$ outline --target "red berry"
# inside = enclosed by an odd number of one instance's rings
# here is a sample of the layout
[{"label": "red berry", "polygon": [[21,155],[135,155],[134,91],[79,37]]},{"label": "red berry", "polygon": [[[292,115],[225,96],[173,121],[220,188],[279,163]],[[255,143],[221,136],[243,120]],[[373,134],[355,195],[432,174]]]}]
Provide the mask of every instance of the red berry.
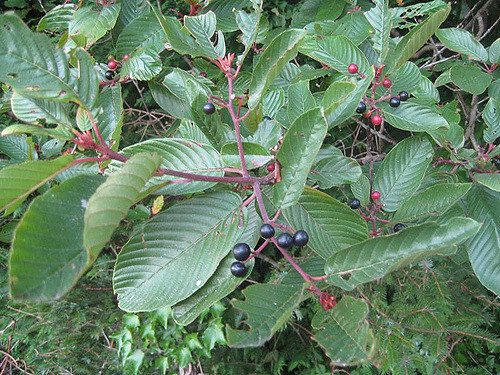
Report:
[{"label": "red berry", "polygon": [[371,119],[372,124],[376,126],[380,125],[382,123],[382,119],[381,116],[378,115],[374,115]]},{"label": "red berry", "polygon": [[108,65],[109,69],[115,70],[116,69],[118,65],[116,61],[112,60],[108,62]]},{"label": "red berry", "polygon": [[372,112],[373,111],[368,111],[364,113],[361,115],[365,118],[369,118],[371,116]]},{"label": "red berry", "polygon": [[130,57],[130,55],[128,54],[124,54],[122,59],[124,60],[122,61],[127,61]]},{"label": "red berry", "polygon": [[199,72],[200,76],[206,78],[207,77],[207,73],[205,72],[200,72],[200,74]]},{"label": "red berry", "polygon": [[348,67],[348,72],[351,74],[356,74],[358,71],[358,66],[355,64],[350,64]]},{"label": "red berry", "polygon": [[384,87],[389,88],[391,87],[392,83],[392,81],[390,79],[386,78],[384,80],[383,78],[382,84]]},{"label": "red berry", "polygon": [[266,168],[268,172],[273,172],[275,169],[275,164],[273,163],[269,163]]},{"label": "red berry", "polygon": [[377,200],[379,199],[381,195],[380,192],[376,191],[373,191],[371,195],[372,200],[376,201]]}]

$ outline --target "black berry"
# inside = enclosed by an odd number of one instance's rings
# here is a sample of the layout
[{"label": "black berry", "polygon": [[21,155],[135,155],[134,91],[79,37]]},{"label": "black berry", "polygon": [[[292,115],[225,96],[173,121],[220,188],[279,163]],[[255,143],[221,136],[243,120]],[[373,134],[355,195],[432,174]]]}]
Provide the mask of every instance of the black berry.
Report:
[{"label": "black berry", "polygon": [[272,119],[268,116],[264,116],[263,120],[269,121]]},{"label": "black berry", "polygon": [[357,199],[352,199],[349,203],[350,208],[354,209],[358,209],[359,208],[361,204],[359,200]]},{"label": "black berry", "polygon": [[277,241],[279,246],[285,249],[290,248],[293,244],[293,239],[291,235],[287,233],[283,233],[278,236]]},{"label": "black berry", "polygon": [[247,269],[246,271],[246,266],[242,263],[238,261],[231,263],[230,269],[232,274],[233,275],[237,277],[241,277],[245,276]]},{"label": "black berry", "polygon": [[234,246],[233,251],[234,258],[240,261],[244,261],[248,259],[251,253],[251,251],[249,245],[245,243],[239,243]]},{"label": "black berry", "polygon": [[263,224],[260,229],[260,234],[262,238],[267,239],[272,238],[275,234],[275,230],[272,225],[268,224]]},{"label": "black berry", "polygon": [[214,104],[210,103],[206,103],[203,107],[203,109],[204,113],[210,115],[214,113],[216,108],[215,108]]},{"label": "black berry", "polygon": [[400,99],[399,99],[396,97],[392,97],[389,102],[389,105],[394,108],[399,106],[400,104]]},{"label": "black berry", "polygon": [[405,225],[401,223],[398,223],[394,225],[394,232],[398,232],[406,228],[406,226]]},{"label": "black berry", "polygon": [[361,114],[365,112],[367,108],[366,104],[364,102],[360,102],[358,105],[357,109],[356,110],[357,113]]},{"label": "black berry", "polygon": [[296,232],[293,237],[293,241],[294,245],[300,247],[304,246],[308,243],[309,239],[308,233],[307,232],[303,230],[300,230]]},{"label": "black berry", "polygon": [[115,73],[113,71],[109,70],[105,72],[105,76],[107,80],[112,80],[114,77]]},{"label": "black berry", "polygon": [[405,101],[408,100],[409,96],[408,92],[404,91],[401,91],[399,94],[399,98],[401,101]]}]

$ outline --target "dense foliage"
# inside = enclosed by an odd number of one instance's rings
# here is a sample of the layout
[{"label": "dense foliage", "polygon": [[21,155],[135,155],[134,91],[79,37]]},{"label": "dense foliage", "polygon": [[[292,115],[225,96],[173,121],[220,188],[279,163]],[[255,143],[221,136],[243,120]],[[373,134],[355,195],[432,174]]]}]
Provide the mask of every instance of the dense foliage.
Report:
[{"label": "dense foliage", "polygon": [[70,2],[8,0],[0,17],[0,213],[2,302],[0,310],[0,373],[119,373],[322,374],[337,372],[360,374],[498,373],[499,344],[500,242],[500,100],[498,6],[494,1],[448,3],[441,0],[418,2],[301,0],[297,1],[224,0],[192,1],[103,0]]}]

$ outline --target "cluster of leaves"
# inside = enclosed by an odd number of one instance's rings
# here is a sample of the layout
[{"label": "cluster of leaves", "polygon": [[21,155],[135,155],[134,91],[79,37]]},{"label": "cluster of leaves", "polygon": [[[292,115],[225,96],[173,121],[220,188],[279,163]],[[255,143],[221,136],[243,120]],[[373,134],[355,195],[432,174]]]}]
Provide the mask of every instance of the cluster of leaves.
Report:
[{"label": "cluster of leaves", "polygon": [[[40,20],[35,33],[12,12],[0,16],[0,80],[3,84],[2,109],[18,121],[2,129],[0,151],[6,155],[0,170],[0,209],[14,220],[1,227],[5,233],[12,233],[9,267],[9,291],[12,298],[41,301],[61,298],[90,269],[125,217],[138,216],[131,235],[117,256],[112,283],[121,309],[130,312],[163,311],[163,331],[168,330],[165,314],[171,310],[177,325],[189,325],[219,300],[229,295],[243,280],[230,274],[231,248],[238,242],[248,243],[259,254],[269,242],[258,241],[261,222],[271,223],[280,231],[306,230],[311,238],[307,246],[295,252],[296,259],[277,246],[292,267],[267,259],[286,271],[243,289],[244,300],[232,300],[232,307],[247,316],[226,326],[226,341],[233,348],[261,346],[280,330],[300,304],[317,295],[322,302],[332,292],[343,297],[332,310],[317,310],[310,320],[311,337],[336,366],[355,366],[370,361],[379,362],[392,341],[374,331],[394,325],[391,335],[402,337],[407,326],[406,315],[421,317],[416,311],[430,311],[431,300],[420,298],[421,290],[412,290],[413,306],[401,291],[388,293],[408,307],[403,312],[386,303],[374,286],[366,295],[362,288],[398,269],[432,257],[444,257],[443,270],[461,246],[465,247],[474,275],[491,292],[500,294],[500,176],[495,166],[500,150],[495,145],[500,135],[499,38],[484,46],[463,28],[440,28],[452,7],[441,1],[391,9],[384,0],[359,5],[318,0],[302,1],[295,11],[283,8],[281,1],[267,14],[258,0],[192,2],[188,15],[178,18],[165,15],[162,9],[141,0],[57,5]],[[431,360],[405,355],[416,348],[414,339],[408,348],[399,342],[397,354],[383,363],[384,370],[395,371],[411,358],[410,368],[435,372],[459,345],[457,336],[480,335],[479,320],[460,324],[448,318],[457,306],[443,302],[438,341],[427,341],[423,350]],[[125,329],[116,336],[124,365],[136,372],[145,357],[141,350],[132,351],[135,332],[166,353],[158,367],[166,371],[170,355],[181,367],[190,361],[186,349],[213,349],[211,340],[206,347],[190,332],[181,352],[170,353],[151,331],[161,319],[154,314],[141,326],[134,315],[127,315]],[[121,148],[124,116],[124,90],[131,82],[137,89],[147,114],[153,118],[145,103],[152,97],[163,117],[173,119],[159,138],[131,142]],[[110,35],[109,48],[118,67],[115,78],[105,79],[106,64],[95,60],[95,46]],[[385,121],[378,129],[355,115],[360,101],[367,101]],[[408,60],[435,35],[444,49],[414,61]],[[393,108],[385,100],[404,89],[414,97]],[[156,199],[151,212],[137,203],[151,204],[150,195],[167,196],[165,207]],[[208,100],[221,109],[208,117],[201,109]],[[486,343],[498,343],[497,335],[480,332]],[[346,204],[351,196],[359,200],[361,208],[353,210]],[[368,317],[385,308],[383,324]],[[171,66],[183,54],[188,66]],[[253,257],[246,265],[248,278],[255,264]],[[57,46],[44,34],[44,30],[57,37]],[[395,223],[404,223],[406,229],[394,232]],[[383,77],[391,79],[392,85],[379,85]],[[452,294],[444,286],[436,288],[443,294]],[[358,69],[355,75],[347,68],[353,63]],[[269,162],[276,168],[267,174]]]}]

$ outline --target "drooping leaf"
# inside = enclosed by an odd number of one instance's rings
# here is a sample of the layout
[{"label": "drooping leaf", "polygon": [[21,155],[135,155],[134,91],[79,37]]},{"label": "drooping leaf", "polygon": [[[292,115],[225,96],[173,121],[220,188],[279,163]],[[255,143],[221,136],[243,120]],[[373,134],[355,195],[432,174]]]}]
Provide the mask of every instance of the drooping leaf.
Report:
[{"label": "drooping leaf", "polygon": [[[272,158],[268,150],[267,150],[262,146],[255,143],[243,142],[243,148],[245,164],[248,170],[255,169],[268,163]],[[223,146],[221,152],[221,159],[225,165],[238,168],[242,168],[238,150],[237,143],[233,142],[234,143],[228,143]]]},{"label": "drooping leaf", "polygon": [[290,127],[285,135],[281,146],[276,157],[281,165],[281,181],[275,185],[273,200],[275,205],[279,206],[283,209],[297,202],[304,188],[307,177],[327,131],[327,125],[323,111],[319,108],[315,108],[300,116]]},{"label": "drooping leaf", "polygon": [[380,191],[381,197],[377,203],[382,205],[384,210],[390,212],[396,211],[404,201],[412,196],[419,186],[430,163],[432,158],[433,152],[432,146],[427,139],[419,137],[411,137],[405,139],[393,148],[388,154],[377,171],[373,184],[373,191]]},{"label": "drooping leaf", "polygon": [[276,37],[272,41],[261,55],[256,65],[253,70],[252,78],[249,89],[250,95],[248,104],[250,109],[254,109],[262,99],[265,92],[287,63],[296,56],[300,43],[306,34],[304,30],[291,29],[283,32]]},{"label": "drooping leaf", "polygon": [[395,108],[392,107],[388,104],[383,102],[378,104],[383,112],[383,118],[394,127],[402,130],[419,132],[435,130],[441,128],[448,128],[449,126],[445,118],[444,118],[427,106],[412,102],[402,102],[399,107]]},{"label": "drooping leaf", "polygon": [[76,88],[81,100],[87,109],[92,109],[97,98],[99,90],[99,80],[91,58],[88,52],[81,48],[77,48],[73,51],[73,55],[78,61],[77,77],[72,77],[72,85]]},{"label": "drooping leaf", "polygon": [[45,14],[40,20],[37,26],[37,31],[41,31],[48,30],[56,32],[66,31],[72,18],[75,11],[74,4],[66,4],[58,5]]},{"label": "drooping leaf", "polygon": [[162,67],[162,63],[156,51],[149,47],[139,49],[132,53],[129,59],[123,63],[122,69],[120,73],[123,77],[128,76],[133,79],[144,81],[149,81],[161,72]]},{"label": "drooping leaf", "polygon": [[74,134],[66,129],[62,127],[52,128],[44,128],[40,126],[35,125],[21,124],[13,124],[3,129],[1,133],[0,133],[2,137],[7,137],[5,136],[11,135],[30,134],[40,136],[46,135],[51,137],[65,140],[69,140],[74,138]]},{"label": "drooping leaf", "polygon": [[237,21],[235,19],[235,13],[237,14],[240,10],[253,4],[252,3],[251,0],[213,0],[208,3],[208,5],[203,9],[207,11],[212,11],[217,17],[217,29],[224,32],[228,32],[237,31],[238,29]]},{"label": "drooping leaf", "polygon": [[488,127],[484,130],[483,137],[485,142],[489,143],[493,143],[496,139],[500,137],[500,101],[490,96],[490,98],[482,113],[482,117]]},{"label": "drooping leaf", "polygon": [[203,286],[216,270],[221,260],[233,247],[246,226],[246,209],[241,207],[241,198],[233,192],[219,192],[207,194],[181,202],[163,211],[154,217],[134,234],[120,252],[115,268],[114,277],[114,289],[118,296],[120,308],[129,311],[151,311],[162,306],[173,305],[185,299]]},{"label": "drooping leaf", "polygon": [[389,43],[391,27],[391,13],[389,9],[387,0],[375,0],[375,7],[364,13],[365,16],[375,31],[372,35],[371,38],[373,42],[373,49],[378,52],[377,66],[380,66],[384,61],[389,51]]},{"label": "drooping leaf", "polygon": [[444,213],[469,191],[471,183],[440,183],[432,186],[416,194],[409,199],[402,203],[392,219],[395,221],[411,221],[429,216],[437,216]]},{"label": "drooping leaf", "polygon": [[490,46],[488,50],[489,60],[490,64],[500,64],[500,38],[497,38]]},{"label": "drooping leaf", "polygon": [[96,120],[99,130],[104,140],[107,142],[113,141],[113,149],[117,149],[119,143],[123,122],[123,105],[121,85],[113,85],[102,89],[99,95],[98,102],[95,104],[98,105]]},{"label": "drooping leaf", "polygon": [[296,120],[299,116],[308,111],[312,108],[316,106],[315,100],[309,89],[309,81],[305,80],[291,84],[288,89],[288,102],[287,111],[289,120],[291,123]]},{"label": "drooping leaf", "polygon": [[355,83],[346,81],[334,81],[325,91],[322,101],[322,105],[325,110],[325,115],[329,120],[331,114],[340,107],[341,104],[352,100],[350,95],[355,90],[357,86]]},{"label": "drooping leaf", "polygon": [[440,29],[436,31],[436,35],[439,39],[448,49],[468,56],[472,59],[486,62],[488,59],[488,53],[484,47],[479,42],[474,39],[473,35],[464,29],[454,28],[447,28],[445,29]]},{"label": "drooping leaf", "polygon": [[126,215],[130,207],[137,199],[141,191],[152,176],[160,164],[161,158],[156,154],[151,154],[143,153],[132,156],[123,166],[120,170],[110,176],[97,190],[91,197],[87,205],[84,219],[85,223],[83,235],[83,243],[85,248],[89,255],[89,260],[92,262],[96,259],[101,250],[110,239],[113,232],[118,226],[120,222]]},{"label": "drooping leaf", "polygon": [[361,284],[378,279],[394,270],[433,255],[450,255],[456,251],[456,247],[478,231],[480,227],[480,223],[468,218],[455,217],[443,224],[429,223],[407,228],[397,233],[385,236],[380,236],[363,242],[340,251],[327,260],[325,271],[328,276],[327,282],[347,290],[351,290]]},{"label": "drooping leaf", "polygon": [[78,9],[74,14],[69,26],[69,35],[84,35],[87,39],[87,44],[93,44],[105,35],[107,31],[111,30],[114,26],[117,20],[121,8],[121,4],[112,4],[104,7],[100,10],[95,10],[91,7],[86,7]]},{"label": "drooping leaf", "polygon": [[348,296],[343,296],[342,300],[329,311],[321,310],[316,313],[311,322],[312,326],[315,330],[313,338],[323,348],[333,364],[340,366],[352,366],[367,361],[374,355],[375,349],[375,338],[367,320],[367,316],[369,312],[368,304],[363,300]]},{"label": "drooping leaf", "polygon": [[0,212],[22,201],[31,193],[52,179],[70,166],[74,158],[72,155],[65,155],[56,159],[47,161],[29,161],[24,163],[12,165],[0,169]]},{"label": "drooping leaf", "polygon": [[450,70],[450,75],[451,81],[461,89],[469,93],[476,95],[482,94],[488,87],[493,77],[489,74],[481,71],[479,67],[467,65],[454,65]]},{"label": "drooping leaf", "polygon": [[337,155],[332,155],[319,161],[309,175],[309,179],[318,183],[321,189],[328,189],[334,186],[356,182],[361,175],[361,168],[355,159]]},{"label": "drooping leaf", "polygon": [[467,242],[467,249],[472,267],[477,277],[484,286],[496,294],[500,296],[500,279],[498,275],[500,274],[500,193],[481,186],[477,186],[467,195],[467,205],[470,217],[482,223],[480,230]]},{"label": "drooping leaf", "polygon": [[9,264],[10,294],[12,298],[32,300],[49,300],[58,299],[72,288],[82,274],[93,263],[88,261],[88,255],[83,245],[84,214],[88,200],[98,187],[106,179],[101,176],[78,176],[55,187],[33,200],[18,226],[12,246]]},{"label": "drooping leaf", "polygon": [[135,19],[147,13],[149,13],[151,8],[147,0],[121,0],[121,9],[113,31],[114,36],[118,38],[118,34],[123,30],[123,28]]},{"label": "drooping leaf", "polygon": [[439,92],[433,83],[425,76],[421,76],[419,84],[412,92],[415,97],[422,100],[431,101],[435,103],[440,103],[440,97]]},{"label": "drooping leaf", "polygon": [[249,327],[249,330],[243,329],[234,329],[228,326],[226,328],[226,335],[229,346],[234,348],[249,347],[257,347],[263,345],[290,317],[292,312],[301,301],[302,297],[303,285],[296,285],[257,284],[248,287],[243,290],[245,301],[236,300],[232,300],[233,306],[247,314],[248,318],[245,322]]},{"label": "drooping leaf", "polygon": [[140,49],[150,49],[159,53],[164,49],[164,45],[166,41],[166,37],[158,20],[153,13],[146,13],[132,20],[123,30],[120,34],[116,43],[116,52],[118,59],[125,54],[131,54]]},{"label": "drooping leaf", "polygon": [[359,179],[350,185],[351,190],[355,198],[359,200],[361,205],[364,206],[368,205],[370,202],[370,183],[369,179],[365,175],[361,175]]},{"label": "drooping leaf", "polygon": [[285,218],[293,228],[305,230],[309,235],[309,241],[308,246],[315,252],[322,257],[326,259],[342,249],[368,239],[368,230],[366,222],[359,214],[340,202],[328,195],[317,190],[307,187],[302,194],[298,203],[282,211]]},{"label": "drooping leaf", "polygon": [[432,36],[447,17],[451,9],[451,5],[449,3],[446,8],[438,10],[421,23],[408,32],[399,42],[396,47],[394,54],[394,62],[391,67],[391,71],[395,70],[407,62]]},{"label": "drooping leaf", "polygon": [[482,174],[476,174],[474,175],[474,179],[480,184],[494,191],[499,192],[500,192],[500,174],[480,173]]},{"label": "drooping leaf", "polygon": [[223,33],[220,31],[217,32],[216,43],[212,41],[216,32],[216,26],[217,20],[214,12],[208,11],[207,13],[194,16],[184,16],[184,26],[193,36],[199,46],[200,51],[206,56],[214,59],[224,57],[226,53],[226,47]]}]

